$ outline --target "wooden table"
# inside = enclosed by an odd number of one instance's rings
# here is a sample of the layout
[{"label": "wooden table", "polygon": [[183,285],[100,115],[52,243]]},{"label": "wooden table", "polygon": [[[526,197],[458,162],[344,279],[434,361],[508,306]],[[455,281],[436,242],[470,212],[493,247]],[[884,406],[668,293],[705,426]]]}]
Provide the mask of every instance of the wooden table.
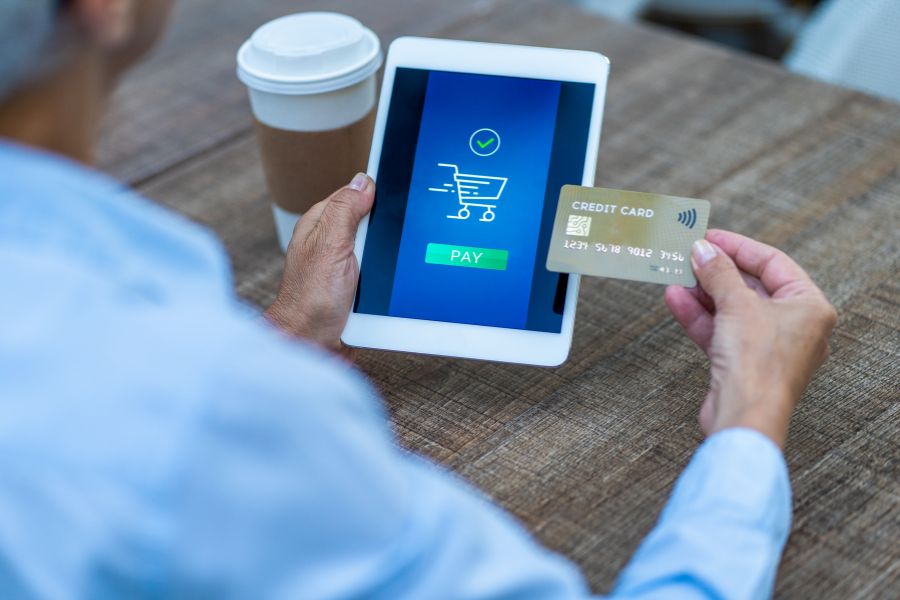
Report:
[{"label": "wooden table", "polygon": [[[549,0],[457,0],[447,3],[400,0],[269,1],[195,0],[181,3],[174,28],[153,58],[132,73],[116,96],[102,145],[102,165],[151,197],[213,227],[232,255],[238,294],[263,306],[272,300],[283,264],[276,243],[245,92],[234,76],[234,54],[240,43],[264,20],[299,9],[328,8],[354,14],[376,30],[385,44],[398,35],[413,34],[597,50],[611,57],[612,69],[597,180],[605,186],[705,198],[712,202],[712,225],[740,231],[785,249],[807,267],[841,312],[831,359],[810,388],[795,417],[787,451],[794,487],[795,520],[776,588],[779,598],[864,598],[900,596],[900,355],[900,106],[792,75],[774,65],[657,30],[600,20]],[[595,591],[605,592],[655,520],[674,481],[701,439],[695,417],[707,387],[707,363],[668,316],[659,286],[591,278],[583,281],[571,359],[555,370],[376,352],[362,353],[360,365],[386,397],[401,444],[449,466],[509,509],[544,543],[579,563]]]}]

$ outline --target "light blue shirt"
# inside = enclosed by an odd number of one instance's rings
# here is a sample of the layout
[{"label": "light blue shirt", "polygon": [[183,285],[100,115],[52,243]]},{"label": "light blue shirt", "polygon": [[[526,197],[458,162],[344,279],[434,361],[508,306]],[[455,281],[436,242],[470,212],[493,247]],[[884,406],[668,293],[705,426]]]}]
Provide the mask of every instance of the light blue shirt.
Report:
[{"label": "light blue shirt", "polygon": [[[0,143],[0,598],[383,598],[388,599],[575,598],[590,594],[576,566],[540,547],[516,521],[449,472],[398,449],[380,401],[361,375],[338,360],[280,334],[235,299],[226,255],[208,232],[130,193],[99,174],[55,157]],[[619,578],[611,598],[761,598],[769,596],[790,522],[790,486],[781,452],[768,439],[750,430],[727,430],[702,444],[679,480],[658,523]]]}]

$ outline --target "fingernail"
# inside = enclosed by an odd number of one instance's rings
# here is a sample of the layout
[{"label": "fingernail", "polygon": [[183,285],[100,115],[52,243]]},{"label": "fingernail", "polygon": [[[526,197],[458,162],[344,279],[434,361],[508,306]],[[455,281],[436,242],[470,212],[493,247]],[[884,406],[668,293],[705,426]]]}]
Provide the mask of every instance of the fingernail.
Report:
[{"label": "fingernail", "polygon": [[695,241],[692,246],[692,253],[694,260],[698,266],[702,266],[709,262],[716,257],[716,250],[711,244],[704,239],[700,239]]},{"label": "fingernail", "polygon": [[350,188],[359,191],[365,190],[368,186],[369,178],[365,173],[357,173],[352,180],[349,185]]}]

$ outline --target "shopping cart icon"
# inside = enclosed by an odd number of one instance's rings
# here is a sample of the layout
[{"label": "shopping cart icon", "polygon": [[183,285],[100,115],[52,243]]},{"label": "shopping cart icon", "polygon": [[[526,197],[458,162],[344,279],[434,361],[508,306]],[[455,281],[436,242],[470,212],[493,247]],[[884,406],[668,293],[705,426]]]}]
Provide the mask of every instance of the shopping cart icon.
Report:
[{"label": "shopping cart icon", "polygon": [[495,220],[496,215],[494,211],[509,178],[501,177],[460,173],[457,164],[438,163],[439,167],[453,168],[453,183],[445,183],[440,187],[430,187],[428,191],[447,193],[456,192],[460,207],[457,214],[447,215],[447,218],[466,220],[472,215],[471,206],[484,209],[479,221],[488,222]]}]

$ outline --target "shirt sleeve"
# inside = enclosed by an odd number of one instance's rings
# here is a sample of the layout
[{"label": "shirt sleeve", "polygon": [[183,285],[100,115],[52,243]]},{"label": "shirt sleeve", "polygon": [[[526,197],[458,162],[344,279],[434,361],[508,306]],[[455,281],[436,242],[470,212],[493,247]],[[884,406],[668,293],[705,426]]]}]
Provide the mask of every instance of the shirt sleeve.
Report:
[{"label": "shirt sleeve", "polygon": [[711,436],[699,449],[680,478],[656,526],[642,544],[621,576],[613,594],[614,598],[668,599],[697,598],[757,599],[771,596],[779,560],[790,529],[791,513],[791,494],[787,468],[779,448],[764,435],[749,429],[728,429]]},{"label": "shirt sleeve", "polygon": [[[373,390],[348,368],[320,354],[241,340],[241,364],[227,363],[218,375],[214,401],[197,426],[185,455],[185,469],[169,500],[177,517],[167,594],[176,597],[357,598],[517,598],[583,598],[591,594],[575,565],[543,548],[507,514],[455,476],[398,448]],[[678,486],[665,515],[624,576],[615,594],[645,597],[703,596],[704,592],[722,592],[722,597],[752,597],[769,589],[786,527],[786,483],[777,451],[749,432],[733,432],[712,438],[697,454]]]},{"label": "shirt sleeve", "polygon": [[226,356],[211,377],[210,403],[194,425],[182,454],[184,470],[165,498],[174,515],[171,559],[162,596],[177,597],[334,599],[338,598],[397,599],[570,598],[590,595],[576,566],[538,545],[510,516],[452,474],[398,448],[376,394],[362,378],[337,360],[286,341],[273,343],[251,333],[242,336],[237,360]]}]

